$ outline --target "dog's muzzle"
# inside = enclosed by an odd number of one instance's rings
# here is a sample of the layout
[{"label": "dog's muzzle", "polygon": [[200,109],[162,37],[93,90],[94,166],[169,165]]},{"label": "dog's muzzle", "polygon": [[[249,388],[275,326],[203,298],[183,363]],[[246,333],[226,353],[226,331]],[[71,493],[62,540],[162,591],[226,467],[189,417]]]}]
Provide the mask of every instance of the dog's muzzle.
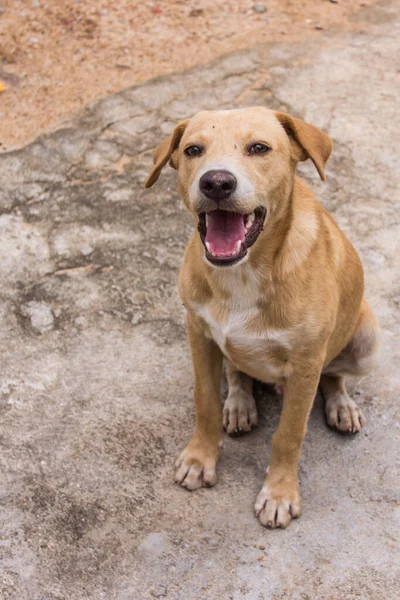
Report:
[{"label": "dog's muzzle", "polygon": [[252,213],[244,214],[218,209],[207,212],[203,212],[199,214],[198,230],[202,241],[205,247],[205,252],[207,260],[212,264],[216,266],[226,266],[236,264],[246,256],[248,250],[255,242],[263,229],[266,212],[266,208],[261,206],[255,209]]}]

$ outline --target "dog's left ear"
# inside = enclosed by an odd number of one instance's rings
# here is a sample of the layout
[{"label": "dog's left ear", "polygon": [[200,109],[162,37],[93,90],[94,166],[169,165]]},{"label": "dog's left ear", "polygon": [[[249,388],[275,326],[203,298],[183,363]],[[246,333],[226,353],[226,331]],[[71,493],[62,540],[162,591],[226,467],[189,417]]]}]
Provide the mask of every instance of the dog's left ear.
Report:
[{"label": "dog's left ear", "polygon": [[324,167],[331,153],[333,145],[329,136],[314,126],[290,115],[285,113],[278,112],[274,114],[285,130],[292,143],[295,161],[303,161],[311,158],[320,176],[321,180],[325,181],[325,176]]},{"label": "dog's left ear", "polygon": [[178,165],[177,156],[173,156],[178,147],[183,134],[190,120],[185,120],[177,125],[171,135],[160,143],[154,152],[153,157],[154,166],[147,178],[145,182],[145,187],[149,188],[157,181],[162,170],[169,160],[172,167],[176,169]]}]

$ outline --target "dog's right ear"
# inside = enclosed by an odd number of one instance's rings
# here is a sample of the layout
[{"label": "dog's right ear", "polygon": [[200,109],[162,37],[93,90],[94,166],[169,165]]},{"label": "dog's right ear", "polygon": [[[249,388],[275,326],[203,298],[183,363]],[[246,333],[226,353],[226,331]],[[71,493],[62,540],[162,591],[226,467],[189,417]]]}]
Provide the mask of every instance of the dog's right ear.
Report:
[{"label": "dog's right ear", "polygon": [[174,152],[178,149],[180,141],[189,122],[189,119],[178,124],[170,136],[161,142],[154,152],[153,157],[154,166],[147,178],[145,182],[145,188],[151,187],[158,179],[162,169],[167,163],[169,160],[172,167],[176,169],[178,165],[176,156],[173,156]]}]

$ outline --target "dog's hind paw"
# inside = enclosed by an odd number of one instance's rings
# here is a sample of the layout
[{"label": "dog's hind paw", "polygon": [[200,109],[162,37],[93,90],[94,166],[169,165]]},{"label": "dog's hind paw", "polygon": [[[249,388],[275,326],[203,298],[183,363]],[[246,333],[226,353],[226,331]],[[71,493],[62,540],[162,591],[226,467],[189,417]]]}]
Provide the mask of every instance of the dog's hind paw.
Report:
[{"label": "dog's hind paw", "polygon": [[234,434],[240,432],[247,432],[257,425],[258,420],[256,404],[252,394],[247,394],[242,390],[238,392],[228,395],[223,408],[223,425],[228,434]]},{"label": "dog's hind paw", "polygon": [[327,420],[329,426],[335,428],[342,433],[358,433],[364,425],[366,421],[362,411],[354,401],[346,395],[338,394],[329,398],[326,403],[325,409]]}]

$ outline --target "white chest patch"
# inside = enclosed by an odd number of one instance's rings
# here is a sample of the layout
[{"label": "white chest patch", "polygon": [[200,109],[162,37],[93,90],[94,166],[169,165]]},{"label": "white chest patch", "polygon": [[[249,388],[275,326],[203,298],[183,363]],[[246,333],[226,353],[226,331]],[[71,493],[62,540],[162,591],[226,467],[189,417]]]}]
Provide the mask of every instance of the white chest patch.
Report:
[{"label": "white chest patch", "polygon": [[249,311],[233,312],[228,312],[227,318],[222,321],[217,320],[211,305],[197,305],[193,307],[197,315],[201,317],[205,321],[209,328],[210,336],[217,344],[225,355],[229,357],[226,348],[226,342],[228,338],[232,343],[240,338],[246,345],[251,343],[253,335],[246,332],[246,321],[254,314]]},{"label": "white chest patch", "polygon": [[217,344],[226,357],[230,358],[227,343],[238,352],[262,355],[272,345],[290,348],[289,335],[288,330],[262,327],[260,318],[260,327],[255,326],[260,310],[257,304],[261,297],[256,275],[247,270],[248,279],[247,284],[243,284],[233,272],[224,274],[224,288],[230,294],[230,298],[218,304],[215,299],[203,305],[191,302],[191,308],[208,325],[209,335]]}]

